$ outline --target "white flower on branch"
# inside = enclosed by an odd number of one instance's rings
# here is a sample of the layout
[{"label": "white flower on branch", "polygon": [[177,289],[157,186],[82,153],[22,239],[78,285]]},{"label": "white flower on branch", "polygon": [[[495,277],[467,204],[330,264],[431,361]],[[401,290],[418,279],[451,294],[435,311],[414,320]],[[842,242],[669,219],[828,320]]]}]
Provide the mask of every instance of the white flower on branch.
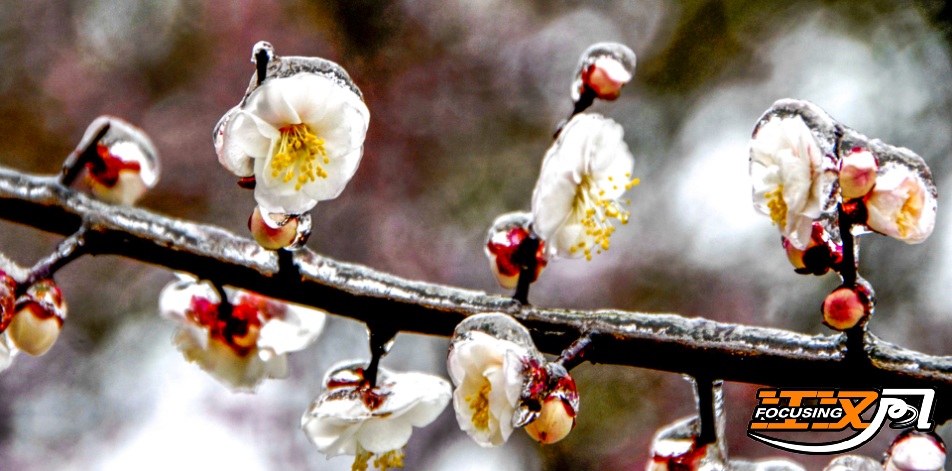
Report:
[{"label": "white flower on branch", "polygon": [[930,190],[920,176],[905,166],[896,166],[880,175],[876,180],[875,186],[866,198],[866,206],[868,213],[867,225],[872,230],[909,243],[921,243],[932,233],[935,225],[936,206],[928,194]]},{"label": "white flower on branch", "polygon": [[[111,116],[100,116],[89,125],[77,151],[82,152],[89,146],[94,146],[97,157],[86,163],[86,174],[85,183],[98,198],[108,202],[126,205],[133,205],[149,190],[155,187],[159,180],[160,168],[158,153],[148,135],[141,129],[119,118]],[[110,128],[98,142],[91,142],[107,123]]]},{"label": "white flower on branch", "polygon": [[383,470],[402,467],[403,454],[402,449],[407,443],[414,427],[425,427],[435,420],[449,403],[451,389],[448,382],[436,376],[416,372],[394,373],[382,368],[378,370],[377,387],[371,387],[363,374],[366,363],[344,362],[333,367],[325,377],[323,391],[302,418],[302,429],[308,438],[328,459],[342,454],[356,456],[352,470],[367,470],[370,459],[374,457],[373,466]]},{"label": "white flower on branch", "polygon": [[630,214],[622,208],[621,196],[640,181],[631,177],[635,161],[623,137],[624,131],[621,125],[598,114],[580,113],[570,120],[545,156],[532,199],[533,229],[546,245],[546,251],[550,256],[573,258],[584,256],[590,261],[593,251],[608,250],[610,238],[615,229],[611,219],[616,219],[625,225]]},{"label": "white flower on branch", "polygon": [[528,331],[512,317],[502,313],[487,313],[469,317],[457,326],[447,359],[447,367],[456,388],[453,394],[453,403],[459,425],[478,444],[484,447],[499,446],[506,442],[515,428],[526,426],[530,436],[545,444],[553,443],[565,437],[574,426],[579,402],[574,382],[562,366],[546,361],[536,348]]},{"label": "white flower on branch", "polygon": [[339,195],[356,171],[362,156],[363,145],[369,122],[369,110],[357,94],[325,76],[308,72],[301,72],[285,77],[269,78],[251,92],[246,99],[223,118],[216,136],[216,150],[224,167],[239,177],[255,176],[255,197],[259,205],[271,213],[300,214],[314,207],[318,201],[333,199]]},{"label": "white flower on branch", "polygon": [[323,329],[326,315],[317,310],[276,301],[247,291],[225,288],[230,304],[223,307],[218,291],[208,282],[199,282],[187,275],[165,287],[160,295],[159,306],[161,315],[181,323],[173,338],[175,344],[188,361],[197,363],[202,369],[227,386],[237,391],[252,391],[266,378],[285,378],[288,372],[287,353],[303,350],[316,340]]},{"label": "white flower on branch", "polygon": [[797,249],[805,250],[810,242],[814,223],[822,214],[832,196],[834,184],[838,177],[833,161],[827,158],[810,129],[799,116],[785,118],[774,117],[756,129],[750,144],[750,174],[752,179],[754,207],[757,211],[769,216],[787,240]]},{"label": "white flower on branch", "polygon": [[887,453],[884,465],[885,471],[943,471],[946,463],[946,454],[945,447],[940,438],[932,434],[910,431],[898,436]]}]

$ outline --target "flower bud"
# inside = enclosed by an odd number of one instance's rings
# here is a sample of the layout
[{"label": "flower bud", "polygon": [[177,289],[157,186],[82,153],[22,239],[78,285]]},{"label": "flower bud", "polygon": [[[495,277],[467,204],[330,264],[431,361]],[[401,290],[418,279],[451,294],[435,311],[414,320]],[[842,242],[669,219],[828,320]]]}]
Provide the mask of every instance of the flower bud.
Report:
[{"label": "flower bud", "polygon": [[[88,128],[80,147],[94,146],[97,157],[86,164],[87,173],[86,184],[99,199],[116,204],[132,205],[157,184],[160,172],[158,153],[146,133],[140,129],[119,118],[108,116],[103,116],[95,120]],[[110,128],[98,142],[90,142],[106,123]]]},{"label": "flower bud", "polygon": [[886,455],[884,466],[886,471],[940,471],[944,469],[946,461],[946,453],[944,443],[935,435],[911,430],[899,435]]},{"label": "flower bud", "polygon": [[[485,252],[489,260],[491,269],[501,287],[505,289],[513,289],[517,287],[523,263],[520,259],[520,248],[524,242],[530,239],[531,216],[524,212],[514,212],[505,214],[496,219],[488,232]],[[535,256],[536,267],[532,282],[536,281],[547,263],[544,250],[544,242],[540,240]]]},{"label": "flower bud", "polygon": [[590,47],[583,54],[577,68],[576,79],[573,84],[572,95],[573,101],[578,102],[582,94],[587,90],[591,90],[597,97],[607,101],[615,100],[620,96],[621,88],[632,79],[636,63],[636,57],[633,51],[626,46],[618,43],[598,43]]},{"label": "flower bud", "polygon": [[853,328],[866,319],[872,310],[872,299],[871,292],[864,286],[859,284],[855,287],[841,286],[828,295],[824,301],[822,309],[824,324],[835,330],[843,331]]},{"label": "flower bud", "polygon": [[262,247],[269,250],[276,250],[289,247],[298,239],[299,233],[299,224],[298,217],[277,213],[267,213],[264,216],[260,207],[255,208],[254,212],[249,220],[249,228],[255,240]]},{"label": "flower bud", "polygon": [[870,192],[876,183],[876,179],[879,168],[875,157],[870,151],[859,149],[853,149],[852,153],[842,159],[839,180],[842,195],[844,199],[861,198]]},{"label": "flower bud", "polygon": [[0,269],[0,333],[6,330],[6,326],[12,319],[15,309],[15,302],[16,298],[15,293],[17,282]]},{"label": "flower bud", "polygon": [[39,356],[44,354],[52,347],[59,335],[62,325],[66,318],[67,308],[60,290],[52,280],[42,280],[29,287],[27,292],[16,301],[16,310],[9,323],[6,332],[13,344],[19,349],[33,356]]},{"label": "flower bud", "polygon": [[561,440],[567,436],[575,426],[575,414],[570,405],[565,402],[558,396],[553,394],[548,397],[542,406],[540,414],[534,421],[525,426],[526,432],[534,439],[544,445],[552,444]]}]

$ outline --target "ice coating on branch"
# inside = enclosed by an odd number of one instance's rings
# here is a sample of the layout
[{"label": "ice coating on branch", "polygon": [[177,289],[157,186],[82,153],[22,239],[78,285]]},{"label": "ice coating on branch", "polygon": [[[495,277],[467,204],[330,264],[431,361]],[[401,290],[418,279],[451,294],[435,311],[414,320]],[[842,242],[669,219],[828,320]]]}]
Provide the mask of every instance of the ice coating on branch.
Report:
[{"label": "ice coating on branch", "polygon": [[[337,198],[355,172],[362,156],[364,140],[369,123],[369,111],[363,101],[360,92],[340,66],[324,59],[300,57],[282,57],[275,54],[269,43],[261,42],[255,45],[252,58],[257,66],[247,92],[239,104],[224,115],[215,128],[213,139],[219,160],[226,169],[242,178],[254,176],[255,200],[268,212],[295,215],[308,211],[320,201]],[[263,72],[263,79],[259,80],[259,72]]]},{"label": "ice coating on branch", "polygon": [[[95,152],[97,157],[86,163],[86,184],[99,199],[116,204],[133,205],[149,190],[155,187],[159,179],[161,168],[158,152],[148,135],[141,129],[119,118],[112,116],[100,116],[89,125],[75,152],[71,156],[67,162],[68,166],[84,152]],[[101,139],[94,142],[97,135],[107,124],[109,128]]]},{"label": "ice coating on branch", "polygon": [[611,42],[603,42],[594,44],[584,51],[576,68],[575,78],[572,85],[571,94],[573,102],[578,102],[586,89],[591,90],[598,97],[605,100],[615,100],[620,94],[621,88],[631,80],[634,74],[637,60],[634,52],[623,44]]},{"label": "ice coating on branch", "polygon": [[301,427],[307,437],[328,459],[342,454],[355,456],[355,462],[352,469],[367,469],[369,460],[374,457],[373,465],[381,469],[402,467],[403,449],[411,436],[413,427],[425,427],[437,418],[449,402],[451,393],[450,384],[441,378],[423,373],[395,373],[381,367],[377,374],[377,387],[372,388],[363,375],[368,363],[357,361],[344,361],[331,368],[325,377],[322,391],[302,417]]},{"label": "ice coating on branch", "polygon": [[[531,229],[532,217],[531,213],[520,211],[503,214],[494,221],[487,234],[484,251],[489,261],[490,267],[500,286],[506,289],[516,289],[519,279],[522,265],[519,257],[521,244],[532,235]],[[536,255],[536,269],[532,282],[536,281],[547,263],[545,252],[545,242],[540,240]]]},{"label": "ice coating on branch", "polygon": [[173,341],[188,361],[196,363],[205,371],[230,388],[237,391],[253,391],[264,379],[287,377],[287,354],[305,349],[318,338],[324,326],[326,315],[318,310],[280,302],[247,291],[225,288],[230,304],[223,307],[219,292],[209,282],[200,282],[189,275],[179,275],[179,279],[168,284],[160,294],[159,303],[160,314],[179,323]]}]

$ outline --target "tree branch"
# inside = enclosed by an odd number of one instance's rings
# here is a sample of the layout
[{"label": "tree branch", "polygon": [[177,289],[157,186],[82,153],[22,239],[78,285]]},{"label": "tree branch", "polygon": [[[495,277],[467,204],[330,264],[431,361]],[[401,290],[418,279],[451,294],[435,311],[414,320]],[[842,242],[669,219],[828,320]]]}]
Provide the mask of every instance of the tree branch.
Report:
[{"label": "tree branch", "polygon": [[[178,220],[141,209],[109,205],[59,185],[53,177],[30,176],[0,166],[0,218],[63,235],[72,235],[86,221],[86,237],[96,240],[86,248],[91,255],[118,255],[297,303],[311,306],[364,322],[389,324],[404,332],[451,336],[456,325],[469,314],[495,311],[509,313],[529,327],[540,350],[557,355],[583,334],[591,335],[592,343],[585,359],[594,363],[625,365],[733,381],[773,386],[874,387],[936,387],[938,398],[952,398],[952,357],[931,356],[897,347],[866,333],[864,346],[870,362],[846,362],[846,335],[811,336],[778,329],[743,326],[669,314],[650,314],[609,310],[587,311],[551,309],[527,306],[507,297],[453,287],[407,280],[359,265],[336,261],[304,249],[293,253],[290,264],[280,263],[278,255],[218,227]],[[952,417],[952,401],[938,401],[935,419],[940,424]]]}]

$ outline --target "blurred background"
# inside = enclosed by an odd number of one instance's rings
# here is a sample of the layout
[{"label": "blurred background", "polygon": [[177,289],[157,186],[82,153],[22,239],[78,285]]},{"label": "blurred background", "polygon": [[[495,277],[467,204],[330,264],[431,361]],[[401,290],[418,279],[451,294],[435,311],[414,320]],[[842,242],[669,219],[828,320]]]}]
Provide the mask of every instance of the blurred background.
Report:
[{"label": "blurred background", "polygon": [[[345,66],[364,93],[372,118],[362,166],[341,197],[315,207],[312,250],[410,278],[500,293],[483,254],[484,233],[497,214],[528,208],[532,187],[555,126],[571,109],[569,90],[578,56],[593,41],[625,42],[639,55],[637,73],[618,101],[593,107],[623,124],[642,184],[630,190],[632,221],[614,236],[611,251],[592,260],[552,263],[530,293],[535,305],[664,312],[827,335],[818,308],[838,279],[797,276],[788,264],[775,227],[751,208],[746,146],[756,119],[779,97],[813,100],[843,124],[921,154],[932,168],[940,191],[938,226],[929,241],[913,247],[881,236],[864,236],[861,272],[877,289],[879,304],[870,329],[885,340],[933,354],[952,355],[952,217],[947,189],[952,120],[949,6],[937,1],[739,1],[402,0],[304,1],[0,0],[0,122],[4,127],[0,164],[34,173],[55,173],[95,116],[112,113],[146,129],[160,151],[165,173],[142,206],[177,217],[217,224],[244,236],[254,200],[217,162],[210,136],[219,117],[240,100],[252,73],[251,46],[260,39],[272,42],[280,55],[324,56]],[[291,357],[290,379],[266,382],[255,395],[231,393],[181,357],[170,342],[174,326],[157,317],[157,295],[173,275],[166,270],[115,258],[83,258],[57,274],[70,306],[69,322],[54,350],[40,359],[22,355],[0,378],[0,470],[208,470],[349,469],[352,458],[324,459],[298,429],[301,415],[317,394],[325,369],[342,359],[369,358],[363,324],[332,316],[321,342]],[[451,407],[430,427],[416,430],[406,450],[408,470],[644,469],[654,430],[693,412],[691,388],[679,375],[618,367],[584,365],[573,371],[583,400],[578,426],[566,440],[543,449],[518,431],[506,446],[483,451],[458,429]],[[447,339],[401,334],[384,366],[445,375]],[[765,457],[779,454],[745,436],[756,386],[731,384],[727,388],[731,457]],[[0,221],[0,250],[25,265],[52,250],[60,238]],[[887,429],[859,452],[878,457],[896,433]],[[817,471],[829,458],[786,455]]]}]

